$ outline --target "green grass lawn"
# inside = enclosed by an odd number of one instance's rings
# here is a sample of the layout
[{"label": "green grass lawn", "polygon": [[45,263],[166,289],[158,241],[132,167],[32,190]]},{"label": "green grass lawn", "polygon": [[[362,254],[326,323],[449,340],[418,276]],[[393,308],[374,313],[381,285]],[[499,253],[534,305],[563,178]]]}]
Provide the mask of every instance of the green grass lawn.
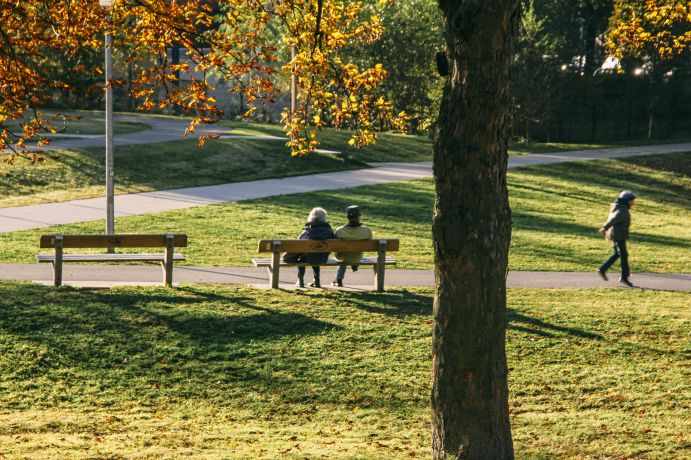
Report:
[{"label": "green grass lawn", "polygon": [[[366,162],[403,162],[432,161],[432,141],[428,137],[381,133],[376,144],[360,149],[354,149],[348,145],[350,133],[326,128],[322,133],[320,148],[340,152],[342,155],[316,154],[301,158],[292,158],[282,141],[222,138],[218,140],[210,140],[203,149],[199,149],[197,139],[181,139],[177,141],[143,145],[117,146],[115,156],[117,176],[115,182],[117,194],[208,185],[305,174],[322,171],[333,171],[367,167]],[[4,207],[96,197],[104,195],[103,172],[104,152],[102,147],[54,151],[52,160],[38,165],[19,161],[13,165],[0,165],[0,208]],[[621,144],[590,144],[535,143],[528,145],[516,144],[511,147],[511,154],[536,153],[603,148]],[[233,134],[285,136],[281,126],[241,122],[222,121],[217,127],[228,128]],[[79,112],[82,119],[71,123],[68,132],[89,132],[98,133],[102,122],[97,113]],[[145,128],[146,117],[142,117],[142,123],[116,122],[116,133]]]},{"label": "green grass lawn", "polygon": [[[607,217],[610,202],[624,189],[633,189],[639,197],[633,212],[632,238],[630,242],[631,262],[633,272],[691,272],[691,153],[612,160],[602,160],[514,169],[509,171],[509,185],[514,224],[509,266],[515,270],[592,271],[608,255],[610,247],[596,231]],[[175,231],[189,233],[191,245],[184,250],[190,265],[249,265],[259,239],[296,237],[310,208],[319,205],[331,212],[330,222],[339,226],[343,220],[342,209],[355,202],[363,208],[363,220],[373,229],[376,236],[401,238],[401,250],[396,256],[400,268],[432,268],[433,258],[430,229],[434,196],[433,180],[421,180],[401,183],[284,196],[117,219],[116,226],[119,232],[145,233]],[[20,232],[0,234],[0,260],[6,262],[34,262],[40,234],[57,232],[72,233],[102,233],[104,225],[101,221]]]},{"label": "green grass lawn", "polygon": [[[51,289],[35,285],[5,282],[0,285],[0,454],[6,458],[188,458],[387,459],[428,458],[430,447],[431,290],[394,290],[384,293],[259,291],[246,288],[185,286],[178,289],[124,288],[105,290]],[[517,459],[682,458],[689,449],[688,330],[688,294],[631,290],[510,290],[507,342],[511,417]]]},{"label": "green grass lawn", "polygon": [[[144,145],[117,146],[115,156],[117,172],[116,193],[127,193],[228,183],[332,171],[367,168],[365,161],[394,161],[405,162],[431,160],[431,140],[422,137],[383,134],[376,145],[357,151],[350,149],[342,155],[316,153],[302,157],[292,157],[282,141],[275,141],[225,138],[209,141],[204,148],[199,148],[197,139],[191,139]],[[55,159],[39,164],[18,162],[13,165],[0,165],[0,207],[14,206],[101,196],[103,192],[103,147],[55,151]],[[341,150],[341,146],[347,146],[347,134],[329,129],[329,142],[324,142],[323,148]],[[266,129],[260,132],[240,130],[241,134],[280,134],[280,127],[263,125]]]},{"label": "green grass lawn", "polygon": [[633,139],[600,143],[573,143],[551,142],[534,142],[529,144],[514,142],[509,144],[510,153],[519,154],[561,152],[577,150],[585,150],[604,149],[620,147],[686,143],[691,142],[691,138],[685,137],[672,137],[674,138],[656,139]]},{"label": "green grass lawn", "polygon": [[[378,134],[377,143],[358,149],[348,145],[351,136],[351,132],[329,128],[326,128],[320,132],[320,144],[318,148],[337,151],[342,153],[342,155],[368,162],[409,162],[432,161],[432,139],[426,136],[406,135],[385,132]],[[254,123],[221,121],[220,126],[229,128],[232,133],[250,135],[268,135],[286,137],[281,125],[258,124]]]},{"label": "green grass lawn", "polygon": [[[117,146],[115,159],[117,171],[116,184],[116,193],[128,193],[245,181],[368,167],[364,162],[348,157],[340,157],[328,154],[315,154],[303,157],[291,157],[282,142],[239,139],[223,139],[207,143],[206,148],[200,149],[196,140],[188,139],[162,143],[143,145]],[[0,165],[0,207],[14,206],[101,196],[103,192],[103,147],[58,151],[58,159],[35,165],[20,161],[13,165]]]}]

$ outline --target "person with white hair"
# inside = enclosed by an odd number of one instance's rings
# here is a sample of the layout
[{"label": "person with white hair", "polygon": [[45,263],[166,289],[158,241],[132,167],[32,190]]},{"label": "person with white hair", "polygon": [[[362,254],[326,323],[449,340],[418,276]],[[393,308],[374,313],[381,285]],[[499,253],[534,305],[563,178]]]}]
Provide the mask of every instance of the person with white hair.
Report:
[{"label": "person with white hair", "polygon": [[[327,213],[323,208],[315,207],[310,211],[306,224],[297,239],[323,240],[335,238],[333,230],[327,221]],[[329,252],[325,253],[286,253],[283,257],[284,261],[293,263],[300,262],[304,262],[308,264],[312,264],[314,279],[308,286],[321,288],[320,277],[320,267],[317,265],[324,263],[328,260]],[[305,288],[304,277],[306,270],[303,265],[298,268],[298,279],[296,286],[301,288]]]}]

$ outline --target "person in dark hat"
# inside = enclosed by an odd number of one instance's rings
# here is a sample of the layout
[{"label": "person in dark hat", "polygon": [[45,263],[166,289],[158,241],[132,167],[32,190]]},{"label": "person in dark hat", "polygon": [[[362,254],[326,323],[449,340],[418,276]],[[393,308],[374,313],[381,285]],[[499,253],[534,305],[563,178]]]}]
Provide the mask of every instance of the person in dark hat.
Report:
[{"label": "person in dark hat", "polygon": [[[335,233],[336,239],[353,240],[365,240],[373,238],[371,230],[360,222],[361,214],[359,207],[355,204],[346,208],[346,215],[348,222],[347,224],[338,228]],[[362,252],[346,253],[336,252],[336,258],[348,264],[356,264],[362,259]],[[339,265],[335,279],[331,285],[342,287],[347,265]],[[358,267],[355,265],[351,265],[352,271],[357,271]]]},{"label": "person in dark hat", "polygon": [[607,241],[612,241],[613,247],[612,255],[599,267],[597,271],[601,278],[607,281],[608,279],[606,272],[617,259],[620,259],[621,273],[620,282],[630,287],[634,285],[629,280],[630,272],[628,260],[628,253],[626,245],[626,241],[629,237],[629,229],[631,221],[630,210],[634,203],[636,198],[633,192],[626,190],[621,192],[616,201],[611,206],[610,213],[608,219],[598,231],[599,233],[604,234]]}]

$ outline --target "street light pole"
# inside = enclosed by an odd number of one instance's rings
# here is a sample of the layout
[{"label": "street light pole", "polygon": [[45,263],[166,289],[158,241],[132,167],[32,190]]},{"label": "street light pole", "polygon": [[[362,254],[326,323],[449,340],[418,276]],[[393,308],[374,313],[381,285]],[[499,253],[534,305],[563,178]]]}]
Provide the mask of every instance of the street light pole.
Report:
[{"label": "street light pole", "polygon": [[291,45],[291,60],[293,63],[291,74],[291,121],[292,121],[297,105],[297,77],[295,71],[295,66],[296,50],[295,45]]},{"label": "street light pole", "polygon": [[[107,9],[107,28],[105,34],[105,69],[106,91],[105,124],[106,134],[106,151],[105,155],[106,177],[106,234],[110,235],[115,233],[114,222],[114,181],[115,177],[114,164],[113,133],[113,89],[111,84],[112,74],[112,44],[111,21],[110,13],[115,0],[99,0],[100,5]],[[108,252],[113,252],[114,248],[108,248]]]}]

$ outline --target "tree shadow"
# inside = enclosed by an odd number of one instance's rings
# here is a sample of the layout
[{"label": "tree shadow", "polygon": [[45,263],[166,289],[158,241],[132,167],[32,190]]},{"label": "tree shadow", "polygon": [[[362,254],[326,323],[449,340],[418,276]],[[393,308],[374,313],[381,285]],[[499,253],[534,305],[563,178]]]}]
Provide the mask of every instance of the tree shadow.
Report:
[{"label": "tree shadow", "polygon": [[[365,224],[375,221],[383,223],[385,228],[388,223],[421,224],[429,225],[432,220],[432,212],[434,200],[434,190],[414,189],[405,184],[384,184],[373,186],[364,186],[338,191],[330,190],[305,193],[294,195],[286,195],[272,198],[272,204],[276,207],[280,206],[279,213],[294,216],[297,211],[301,215],[306,213],[306,203],[313,203],[329,210],[343,210],[349,205],[357,203],[363,211],[363,220]],[[345,225],[345,215],[342,221]]]},{"label": "tree shadow", "polygon": [[566,327],[552,324],[540,319],[528,316],[520,312],[513,308],[507,308],[508,322],[507,329],[548,338],[554,338],[560,335],[567,335],[594,340],[602,340],[604,336],[594,333],[575,328]]},{"label": "tree shadow", "polygon": [[[577,235],[588,236],[594,239],[601,240],[602,236],[596,234],[593,227],[573,222],[569,222],[540,215],[517,212],[513,214],[514,226],[515,229],[571,235]],[[655,245],[674,247],[684,247],[688,246],[688,239],[659,235],[653,235],[646,233],[632,232],[632,237],[635,241]]]},{"label": "tree shadow", "polygon": [[[16,338],[45,346],[63,360],[77,366],[88,365],[88,354],[94,351],[81,345],[95,338],[106,343],[118,344],[120,356],[142,352],[155,346],[156,336],[172,336],[181,347],[196,346],[222,347],[226,345],[235,345],[242,347],[244,343],[269,341],[288,336],[305,336],[318,334],[326,330],[340,329],[337,325],[326,322],[295,312],[282,312],[257,304],[254,299],[242,296],[223,296],[188,288],[184,291],[159,289],[144,296],[135,291],[97,291],[66,288],[54,289],[30,285],[21,285],[14,290],[17,298],[4,300],[0,321],[0,329]],[[227,312],[203,308],[207,302],[227,302]],[[107,366],[118,360],[114,357],[101,363]],[[247,315],[247,309],[256,312]]]},{"label": "tree shadow", "polygon": [[342,291],[341,299],[347,302],[347,304],[366,312],[371,313],[395,317],[418,316],[430,316],[432,313],[432,306],[433,300],[432,296],[421,294],[403,289],[391,289],[384,292],[360,291]]},{"label": "tree shadow", "polygon": [[[433,296],[428,294],[421,294],[402,289],[400,290],[390,290],[383,293],[369,292],[344,292],[343,296],[349,304],[366,312],[396,317],[411,316],[431,316],[433,312]],[[552,324],[540,319],[528,316],[508,306],[507,311],[507,329],[552,338],[561,335],[567,335],[594,340],[601,340],[604,338],[599,334],[578,329]],[[382,304],[386,306],[378,306],[372,304]]]},{"label": "tree shadow", "polygon": [[565,192],[552,189],[546,189],[520,183],[512,183],[509,187],[511,191],[516,190],[526,190],[530,192],[544,193],[555,196],[572,200],[576,200],[599,205],[603,204],[601,200],[596,199],[588,198],[572,193]]},{"label": "tree shadow", "polygon": [[[70,376],[70,387],[61,389],[60,404],[83,401],[81,393],[98,384],[104,397],[95,396],[91,404],[107,404],[112,390],[124,395],[122,400],[134,400],[153,405],[159,402],[171,404],[196,398],[210,398],[219,403],[232,405],[252,394],[276,401],[277,410],[291,411],[290,404],[313,403],[349,404],[390,409],[416,403],[418,396],[394,378],[382,384],[382,377],[394,363],[409,372],[424,372],[429,356],[427,341],[432,328],[426,325],[431,318],[433,298],[428,291],[391,290],[383,293],[365,292],[332,292],[323,296],[334,305],[352,306],[367,313],[366,317],[385,315],[409,324],[409,331],[388,335],[357,326],[350,329],[287,309],[271,308],[276,297],[267,292],[251,296],[235,290],[189,287],[173,290],[161,288],[138,290],[90,291],[70,288],[55,289],[29,284],[13,284],[9,290],[0,285],[0,328],[4,344],[22,369],[9,369],[6,379],[19,387],[36,385],[29,396],[12,396],[9,405],[22,402],[52,404],[46,384]],[[509,307],[506,327],[511,330],[540,337],[561,339],[570,336],[587,340],[612,341],[601,334],[549,322]],[[307,305],[313,294],[295,294],[291,300]],[[417,348],[401,345],[410,333],[418,338]],[[255,408],[263,417],[268,404],[255,402]],[[388,332],[389,321],[379,321],[381,330]],[[625,344],[633,350],[645,349],[636,344]],[[338,314],[353,314],[352,309]]]},{"label": "tree shadow", "polygon": [[618,160],[658,171],[682,175],[687,177],[691,176],[691,152],[681,152],[662,155],[650,155],[634,157]]},{"label": "tree shadow", "polygon": [[[521,168],[520,172],[524,174],[528,173],[536,178],[558,178],[566,182],[608,190],[612,190],[612,195],[605,198],[612,202],[619,192],[626,189],[634,190],[639,197],[646,200],[672,203],[685,209],[691,209],[691,201],[688,197],[688,190],[684,184],[671,182],[657,178],[636,168],[642,166],[661,171],[669,172],[669,166],[662,167],[666,165],[673,164],[678,157],[680,164],[686,163],[681,159],[689,157],[690,153],[678,154],[658,155],[602,160],[578,162],[577,166],[571,163],[551,164],[548,168],[543,166],[533,166]],[[612,162],[615,167],[607,167],[606,162]],[[542,190],[543,193],[553,193],[553,191]],[[511,182],[510,188],[516,186]],[[673,172],[679,172],[678,168]]]}]

